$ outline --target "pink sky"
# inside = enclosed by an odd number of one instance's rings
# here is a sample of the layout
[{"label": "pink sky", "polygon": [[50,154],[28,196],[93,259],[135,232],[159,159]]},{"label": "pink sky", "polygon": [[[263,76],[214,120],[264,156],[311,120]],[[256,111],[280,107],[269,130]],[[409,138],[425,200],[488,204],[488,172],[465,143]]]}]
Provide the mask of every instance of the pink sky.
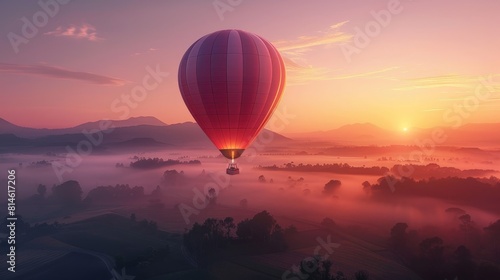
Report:
[{"label": "pink sky", "polygon": [[[13,33],[22,36],[23,16],[31,20],[41,8],[36,1],[5,1],[0,4],[0,32],[4,39],[0,41],[0,79],[1,91],[0,117],[22,126],[55,128],[72,126],[88,121],[150,115],[168,123],[193,121],[181,98],[177,84],[177,68],[182,55],[193,42],[203,35],[217,30],[234,28],[253,32],[274,43],[287,62],[287,84],[282,101],[278,108],[296,116],[285,128],[285,132],[325,130],[356,122],[370,122],[389,129],[448,125],[445,114],[465,102],[470,102],[464,122],[499,122],[500,104],[500,39],[498,35],[500,2],[487,0],[475,1],[470,0],[332,1],[253,1],[245,0],[224,12],[218,12],[211,1],[128,1],[72,1],[59,7],[59,11],[37,30],[36,35],[19,45],[17,54],[9,41],[9,34]],[[170,73],[143,99],[126,110],[116,110],[117,105],[123,105],[122,96],[127,95],[148,75],[148,67]],[[480,79],[489,79],[488,96],[474,103],[475,90],[481,85]],[[358,44],[357,31],[368,29],[369,44]],[[390,20],[376,24],[373,13],[390,15]],[[345,54],[347,48],[358,50],[348,58]],[[239,1],[218,0],[225,5]]]}]

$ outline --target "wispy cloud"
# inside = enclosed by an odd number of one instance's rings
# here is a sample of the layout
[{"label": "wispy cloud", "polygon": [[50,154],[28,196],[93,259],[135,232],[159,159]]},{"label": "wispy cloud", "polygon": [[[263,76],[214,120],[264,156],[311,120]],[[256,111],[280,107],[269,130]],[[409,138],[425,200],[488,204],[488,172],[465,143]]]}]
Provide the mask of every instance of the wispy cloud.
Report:
[{"label": "wispy cloud", "polygon": [[363,78],[373,78],[388,79],[387,77],[383,77],[379,74],[387,73],[400,68],[395,66],[373,71],[359,73],[340,76],[334,73],[330,70],[326,68],[321,68],[309,66],[304,66],[286,57],[283,57],[287,69],[287,73],[288,77],[287,80],[292,80],[286,84],[296,85],[300,85],[305,84],[310,81],[342,80],[350,79]]},{"label": "wispy cloud", "polygon": [[347,34],[338,30],[348,21],[344,21],[330,26],[326,31],[319,31],[317,35],[307,36],[301,36],[296,39],[292,40],[288,40],[276,41],[272,44],[282,53],[286,55],[301,55],[306,52],[311,51],[315,47],[325,46],[337,43],[343,43],[351,41],[352,36],[351,34]]},{"label": "wispy cloud", "polygon": [[434,112],[439,111],[443,111],[446,109],[440,108],[433,108],[431,109],[425,109],[422,111],[427,112]]},{"label": "wispy cloud", "polygon": [[160,50],[159,48],[150,48],[144,51],[135,52],[133,55],[135,56],[142,55],[147,53],[154,52]]},{"label": "wispy cloud", "polygon": [[[420,89],[439,88],[443,88],[470,89],[474,89],[481,81],[482,76],[472,76],[451,74],[449,75],[443,75],[424,77],[409,79],[403,81],[404,85],[401,87],[394,89],[397,90],[409,90]],[[490,85],[495,91],[500,91],[500,82],[495,82]],[[496,74],[491,76],[492,78],[500,76],[500,74]]]},{"label": "wispy cloud", "polygon": [[73,71],[53,66],[43,65],[25,65],[4,63],[0,63],[0,73],[6,73],[24,75],[30,75],[41,76],[59,79],[74,80],[82,81],[88,83],[100,85],[120,86],[128,82],[124,80],[117,78],[85,72]]},{"label": "wispy cloud", "polygon": [[347,79],[365,77],[380,77],[376,75],[379,74],[389,72],[400,68],[395,66],[394,67],[390,67],[378,70],[368,72],[353,74],[350,75],[338,76],[332,78],[338,80],[343,79]]},{"label": "wispy cloud", "polygon": [[92,41],[98,41],[103,39],[99,37],[98,38],[96,28],[91,25],[87,24],[83,24],[80,26],[72,25],[68,27],[64,27],[60,26],[54,30],[49,32],[44,33],[44,35],[59,36],[77,39],[82,39]]},{"label": "wispy cloud", "polygon": [[309,52],[321,47],[327,47],[334,44],[339,44],[351,41],[352,35],[344,33],[340,29],[347,21],[331,25],[326,31],[319,31],[312,35],[306,35],[297,37],[296,39],[290,40],[275,41],[273,44],[283,56],[287,70],[288,77],[287,78],[289,85],[300,84],[304,84],[309,81],[322,80],[328,80],[332,79],[332,75],[331,70],[323,67],[303,66],[308,63],[304,56]]}]

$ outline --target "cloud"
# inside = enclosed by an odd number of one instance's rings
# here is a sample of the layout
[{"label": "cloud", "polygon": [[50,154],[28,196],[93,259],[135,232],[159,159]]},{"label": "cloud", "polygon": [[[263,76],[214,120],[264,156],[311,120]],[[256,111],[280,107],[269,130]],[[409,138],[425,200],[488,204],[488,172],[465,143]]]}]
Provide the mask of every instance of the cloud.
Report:
[{"label": "cloud", "polygon": [[307,36],[300,36],[294,40],[290,40],[276,41],[272,43],[282,54],[289,55],[301,55],[306,52],[310,51],[315,47],[325,46],[337,43],[345,43],[351,41],[352,35],[344,33],[338,30],[348,21],[343,21],[345,22],[338,23],[331,26],[325,31],[318,31],[319,35]]},{"label": "cloud", "polygon": [[342,80],[348,79],[363,78],[382,78],[387,79],[387,77],[382,77],[376,75],[392,71],[401,68],[399,67],[390,67],[378,70],[341,76],[335,74],[330,70],[326,68],[320,68],[309,66],[304,66],[286,57],[283,57],[287,70],[287,85],[301,85],[306,84],[310,81]]},{"label": "cloud", "polygon": [[331,80],[333,76],[329,69],[322,67],[302,66],[307,63],[307,59],[305,59],[305,55],[309,52],[321,47],[327,47],[333,44],[349,42],[353,35],[345,34],[339,30],[347,21],[332,25],[325,31],[319,31],[314,35],[300,36],[293,40],[285,40],[273,42],[274,45],[282,55],[287,69],[287,84],[290,85],[305,84],[309,81],[327,80]]},{"label": "cloud", "polygon": [[82,81],[88,83],[100,85],[120,86],[128,82],[127,81],[117,78],[85,72],[72,71],[57,67],[45,65],[25,65],[4,63],[0,63],[0,72],[13,74],[42,76],[47,77],[59,79],[74,80]]},{"label": "cloud", "polygon": [[137,55],[142,55],[147,53],[154,52],[160,50],[159,48],[150,48],[144,51],[138,52],[136,52],[132,55],[139,56]]},{"label": "cloud", "polygon": [[55,30],[48,32],[44,33],[44,35],[59,36],[77,39],[83,39],[91,41],[98,41],[103,39],[97,36],[96,28],[88,24],[84,24],[79,27],[74,25],[68,26],[70,27],[65,28],[61,26],[57,27]]},{"label": "cloud", "polygon": [[371,77],[377,74],[379,74],[392,71],[393,70],[399,69],[399,67],[389,67],[387,68],[386,68],[379,70],[354,74],[349,75],[339,76],[333,78],[331,78],[336,80],[345,79],[357,78],[364,77]]},{"label": "cloud", "polygon": [[500,82],[494,81],[493,78],[500,76],[500,74],[491,75],[485,76],[472,76],[462,75],[451,74],[447,75],[442,75],[423,77],[403,80],[404,86],[394,89],[397,90],[411,90],[418,89],[441,88],[451,88],[460,89],[473,90],[479,85],[483,83],[489,86],[492,90],[496,91],[500,91]]}]

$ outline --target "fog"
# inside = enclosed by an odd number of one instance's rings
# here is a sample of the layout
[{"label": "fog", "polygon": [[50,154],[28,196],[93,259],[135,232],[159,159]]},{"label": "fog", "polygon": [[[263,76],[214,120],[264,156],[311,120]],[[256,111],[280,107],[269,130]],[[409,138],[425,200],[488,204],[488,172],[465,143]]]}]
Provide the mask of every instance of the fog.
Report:
[{"label": "fog", "polygon": [[[296,226],[300,227],[300,221],[309,221],[319,223],[324,217],[330,217],[340,224],[348,226],[359,226],[385,236],[391,226],[398,222],[405,222],[415,229],[436,225],[458,226],[457,220],[444,211],[450,207],[460,207],[470,214],[477,225],[485,226],[499,218],[497,213],[489,213],[470,206],[459,205],[430,198],[400,198],[382,202],[372,199],[363,189],[361,184],[365,181],[375,183],[380,176],[338,174],[319,172],[294,172],[261,170],[257,166],[282,165],[288,162],[303,163],[347,163],[353,166],[391,166],[399,161],[378,161],[378,156],[366,157],[341,157],[321,155],[258,155],[244,156],[238,160],[241,174],[236,176],[229,176],[224,173],[228,161],[213,151],[169,151],[135,154],[95,155],[85,156],[77,166],[66,170],[62,175],[63,181],[74,180],[79,182],[85,195],[92,189],[98,186],[125,184],[132,186],[143,186],[147,195],[159,185],[163,191],[163,200],[169,212],[180,203],[192,204],[195,188],[207,192],[207,186],[216,187],[218,192],[217,204],[240,208],[240,201],[246,199],[248,203],[248,212],[239,212],[243,217],[234,217],[237,221],[246,218],[244,213],[267,210],[277,217],[286,217],[288,222],[296,220]],[[0,167],[4,170],[16,168],[18,182],[17,193],[18,197],[28,197],[35,194],[38,184],[46,184],[49,190],[54,185],[60,184],[53,167],[56,163],[63,164],[66,159],[65,155],[29,155],[5,154],[0,156]],[[134,156],[186,160],[199,159],[202,165],[179,165],[143,170],[128,167]],[[440,165],[462,168],[470,168],[471,161],[479,167],[492,168],[491,164],[472,157],[455,156],[458,160],[449,161]],[[186,184],[181,186],[165,186],[162,178],[164,170],[172,170],[183,171],[187,179]],[[324,184],[333,179],[342,181],[341,187],[327,195],[323,193]],[[204,171],[212,175],[208,181],[201,182],[193,179]],[[31,163],[44,160],[51,162],[53,166],[34,167]],[[192,221],[197,221],[206,215],[193,216]],[[258,182],[259,175],[265,176],[266,182]],[[444,158],[451,156],[443,153],[439,157]],[[116,163],[122,163],[125,167],[116,167]],[[7,193],[1,193],[2,203]]]}]

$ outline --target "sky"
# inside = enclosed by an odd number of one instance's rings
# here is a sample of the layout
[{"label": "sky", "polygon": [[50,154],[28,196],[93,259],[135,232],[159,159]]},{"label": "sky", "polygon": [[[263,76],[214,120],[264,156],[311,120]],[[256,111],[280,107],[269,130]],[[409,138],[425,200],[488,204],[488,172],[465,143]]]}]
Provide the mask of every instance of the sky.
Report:
[{"label": "sky", "polygon": [[[11,0],[0,2],[0,117],[21,126],[45,128],[63,128],[101,119],[122,119],[138,116],[153,116],[168,124],[193,120],[182,100],[177,83],[178,66],[182,56],[189,46],[203,35],[222,29],[239,29],[255,33],[273,43],[283,56],[287,70],[286,87],[277,111],[293,116],[285,125],[282,132],[304,132],[333,129],[348,124],[369,122],[387,129],[400,130],[416,127],[451,126],[453,118],[460,117],[464,123],[500,122],[500,46],[499,25],[500,1],[482,0],[329,0],[325,1],[277,0],[187,0],[171,1],[149,0],[71,0],[43,0],[39,1]],[[132,90],[152,77],[146,91],[139,99],[130,99]]]}]

